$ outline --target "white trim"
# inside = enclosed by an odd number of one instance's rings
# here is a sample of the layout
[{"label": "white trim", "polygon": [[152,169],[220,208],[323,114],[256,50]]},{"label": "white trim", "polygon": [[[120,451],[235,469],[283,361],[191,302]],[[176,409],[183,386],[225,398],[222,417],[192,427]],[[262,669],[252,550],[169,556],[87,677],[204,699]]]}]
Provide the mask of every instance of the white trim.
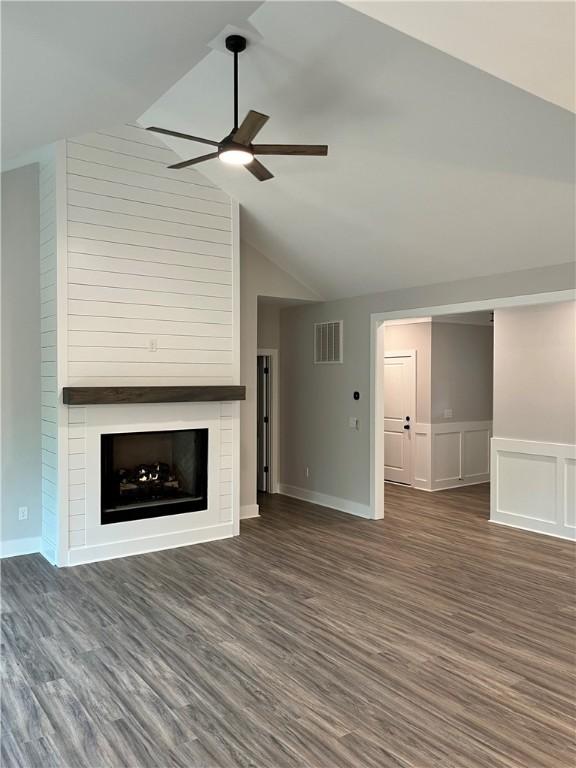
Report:
[{"label": "white trim", "polygon": [[251,505],[247,505],[241,506],[240,511],[240,520],[242,520],[260,517],[258,504]]},{"label": "white trim", "polygon": [[174,532],[131,540],[80,547],[69,551],[67,561],[64,565],[72,566],[146,553],[228,538],[234,535],[234,522],[226,522],[192,530]]},{"label": "white trim", "polygon": [[543,535],[563,539],[569,541],[576,541],[575,537],[572,535],[567,536],[562,534],[554,533],[547,531],[536,531],[531,528],[528,528],[524,526],[510,522],[505,522],[498,520],[494,520],[490,519],[489,522],[496,525],[500,525],[508,528],[512,528],[531,534]]},{"label": "white trim", "polygon": [[270,424],[271,440],[271,462],[269,482],[270,482],[270,493],[275,494],[279,493],[280,441],[279,436],[280,430],[279,407],[279,399],[280,395],[279,388],[280,377],[279,358],[279,349],[268,348],[270,349],[257,349],[257,356],[269,356],[271,359],[270,373],[271,377],[271,388],[272,406],[270,416],[271,420]]},{"label": "white trim", "polygon": [[[464,422],[415,423],[412,430],[414,467],[413,476],[413,487],[420,490],[437,491],[490,482],[490,441],[492,434],[492,420]],[[439,477],[438,454],[435,444],[437,436],[445,434],[458,434],[458,439],[452,451],[452,458],[459,468],[454,475]],[[467,435],[480,432],[485,434],[486,464],[480,467],[486,471],[474,471],[480,468],[472,466],[467,459]]]},{"label": "white trim", "polygon": [[419,490],[432,490],[432,435],[431,424],[422,422],[418,422],[413,425],[412,435],[413,439],[413,478],[412,487]]},{"label": "white trim", "polygon": [[[567,539],[576,540],[576,518],[573,495],[569,495],[569,468],[572,468],[572,484],[575,484],[576,462],[576,446],[571,444],[549,443],[494,437],[492,441],[491,463],[492,485],[490,522],[501,524]],[[501,474],[503,463],[507,465],[505,476]],[[509,482],[517,476],[521,482]]]},{"label": "white trim", "polygon": [[279,493],[291,497],[318,505],[364,518],[371,518],[370,506],[366,505],[346,499],[335,497],[325,494],[289,485],[279,484]]},{"label": "white trim", "polygon": [[422,317],[418,316],[418,317],[393,320],[387,320],[387,326],[410,325],[420,323],[427,323],[433,321],[431,316],[426,317]]},{"label": "white trim", "polygon": [[232,469],[233,488],[232,489],[232,505],[233,535],[236,536],[240,534],[240,518],[241,514],[240,497],[240,402],[236,401],[231,404],[232,408],[233,442]]},{"label": "white trim", "polygon": [[376,313],[371,314],[371,318],[379,323],[395,319],[420,318],[427,315],[425,322],[438,315],[466,313],[481,311],[488,311],[503,308],[509,308],[519,306],[530,306],[576,300],[576,289],[568,289],[552,292],[531,294],[501,298],[488,299],[422,308],[415,308]]},{"label": "white trim", "polygon": [[67,142],[63,140],[57,143],[55,149],[56,242],[57,305],[56,310],[57,406],[57,430],[58,504],[56,542],[56,565],[62,565],[66,562],[69,540],[69,517],[68,513],[69,493],[68,448],[68,410],[62,400],[62,388],[68,384],[68,219],[67,196]]},{"label": "white trim", "polygon": [[231,203],[232,250],[232,295],[233,312],[232,321],[233,337],[232,341],[233,363],[233,384],[240,385],[240,362],[241,358],[240,349],[241,344],[240,323],[240,209],[238,201],[232,198]]},{"label": "white trim", "polygon": [[[233,357],[233,382],[238,386],[241,382],[241,315],[240,250],[240,205],[236,199],[231,199],[232,254],[232,296],[233,312],[232,319],[233,337],[232,341]],[[240,402],[233,402],[232,410],[233,436],[232,474],[233,484],[232,504],[233,520],[233,535],[239,535],[241,511],[240,504],[240,485],[241,481],[240,458]]]},{"label": "white trim", "polygon": [[383,398],[381,357],[383,353],[383,333],[380,332],[384,321],[427,316],[432,317],[445,314],[472,312],[510,307],[530,306],[576,300],[576,290],[570,289],[551,292],[465,302],[432,307],[404,309],[371,314],[370,329],[370,515],[373,519],[384,518],[384,505],[383,422]]},{"label": "white trim", "polygon": [[40,553],[42,546],[42,537],[29,537],[27,538],[13,539],[0,542],[0,559],[31,554]]}]

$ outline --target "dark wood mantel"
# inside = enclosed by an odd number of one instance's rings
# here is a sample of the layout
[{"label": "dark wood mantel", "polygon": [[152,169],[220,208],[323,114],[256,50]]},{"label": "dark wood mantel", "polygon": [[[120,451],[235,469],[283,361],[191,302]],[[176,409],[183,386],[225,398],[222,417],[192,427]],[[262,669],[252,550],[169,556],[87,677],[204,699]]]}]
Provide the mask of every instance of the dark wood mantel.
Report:
[{"label": "dark wood mantel", "polygon": [[63,387],[63,403],[72,406],[106,404],[154,403],[197,402],[232,401],[245,400],[245,386],[238,385],[206,386],[135,386],[103,387]]}]

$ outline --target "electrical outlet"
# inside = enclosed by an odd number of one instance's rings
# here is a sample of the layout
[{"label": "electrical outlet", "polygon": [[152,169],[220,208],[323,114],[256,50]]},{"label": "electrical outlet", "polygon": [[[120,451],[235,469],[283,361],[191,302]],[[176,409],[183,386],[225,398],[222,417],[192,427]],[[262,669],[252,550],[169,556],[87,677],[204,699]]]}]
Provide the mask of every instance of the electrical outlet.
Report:
[{"label": "electrical outlet", "polygon": [[444,414],[444,418],[452,418],[453,416],[453,410],[451,409],[444,409],[443,416]]},{"label": "electrical outlet", "polygon": [[28,507],[24,506],[18,508],[18,519],[20,520],[24,520],[28,519]]},{"label": "electrical outlet", "polygon": [[150,338],[149,343],[149,351],[152,352],[157,352],[158,350],[158,340],[155,338]]}]

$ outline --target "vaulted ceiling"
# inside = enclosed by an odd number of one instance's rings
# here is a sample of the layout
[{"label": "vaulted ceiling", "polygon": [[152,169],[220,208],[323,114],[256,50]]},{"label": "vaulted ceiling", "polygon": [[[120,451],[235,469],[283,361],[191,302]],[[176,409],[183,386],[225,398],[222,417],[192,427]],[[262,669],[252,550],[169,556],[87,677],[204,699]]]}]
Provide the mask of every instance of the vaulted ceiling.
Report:
[{"label": "vaulted ceiling", "polygon": [[571,111],[575,110],[576,91],[575,48],[576,3],[567,0],[499,0],[488,2],[480,0],[344,0],[346,4],[378,20],[527,91]]},{"label": "vaulted ceiling", "polygon": [[[575,37],[562,35],[557,57],[541,59],[546,74],[539,83],[534,68],[517,64],[527,46],[536,60],[551,30],[558,30],[558,18],[538,37],[534,23],[518,24],[517,55],[496,56],[503,40],[515,41],[509,26],[490,42],[489,24],[477,29],[474,43],[463,15],[447,16],[446,6],[468,3],[419,3],[439,10],[401,15],[400,3],[358,3],[361,12],[338,2],[3,2],[2,7],[3,59],[2,83],[4,159],[53,140],[137,119],[197,134],[221,137],[231,128],[231,57],[207,46],[228,24],[255,32],[253,42],[241,59],[241,110],[257,109],[272,116],[259,137],[263,142],[326,142],[331,146],[328,158],[267,158],[275,179],[259,184],[245,170],[207,163],[201,170],[242,202],[242,237],[327,299],[559,263],[573,259],[574,115],[558,106],[566,97],[565,49]],[[176,140],[168,142],[183,158],[203,153],[202,146]],[[564,84],[544,87],[553,77],[554,65]],[[565,3],[505,3],[509,5],[559,6]]]},{"label": "vaulted ceiling", "polygon": [[[567,262],[573,258],[573,114],[339,3],[264,3],[249,19],[263,39],[248,49],[241,60],[241,111],[253,108],[272,116],[258,137],[263,142],[327,142],[330,147],[328,158],[264,158],[276,178],[259,184],[245,171],[212,160],[199,168],[241,202],[243,236],[258,249],[326,298],[334,298]],[[223,137],[231,126],[231,57],[214,50],[142,116],[143,124],[154,124],[209,137]],[[183,158],[205,153],[203,146],[172,139],[171,145]]]},{"label": "vaulted ceiling", "polygon": [[155,1],[145,2],[89,0],[85,2],[13,2],[9,0],[1,3],[2,39],[2,154],[4,164],[23,153],[65,137],[75,136],[106,126],[132,121],[210,51],[207,45],[227,24],[242,24],[261,2],[169,2]]}]

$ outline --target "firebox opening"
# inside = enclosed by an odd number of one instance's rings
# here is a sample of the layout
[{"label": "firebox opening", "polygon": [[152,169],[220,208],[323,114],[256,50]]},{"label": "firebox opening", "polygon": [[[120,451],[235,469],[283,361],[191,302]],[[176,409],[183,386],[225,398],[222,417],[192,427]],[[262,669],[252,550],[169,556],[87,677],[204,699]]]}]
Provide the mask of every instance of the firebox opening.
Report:
[{"label": "firebox opening", "polygon": [[107,434],[101,435],[101,524],[107,524],[205,510],[207,506],[208,464],[208,429],[203,429]]}]

